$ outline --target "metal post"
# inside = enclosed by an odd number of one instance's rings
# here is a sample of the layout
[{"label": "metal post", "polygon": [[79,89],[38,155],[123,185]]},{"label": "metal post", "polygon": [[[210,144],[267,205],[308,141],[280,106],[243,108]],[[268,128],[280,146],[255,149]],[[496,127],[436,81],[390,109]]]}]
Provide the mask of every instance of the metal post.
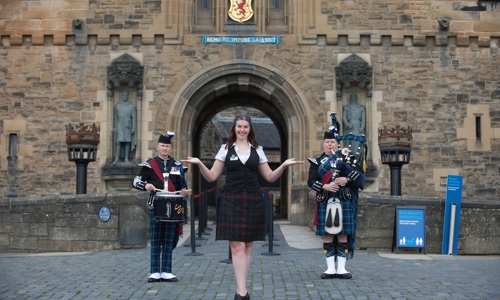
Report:
[{"label": "metal post", "polygon": [[196,245],[195,236],[195,225],[194,206],[194,197],[191,195],[189,196],[190,206],[191,217],[190,222],[190,239],[191,245],[190,243],[191,248],[191,252],[184,255],[187,256],[199,256],[204,254],[198,253],[196,251],[196,246],[200,245]]},{"label": "metal post", "polygon": [[87,192],[87,188],[86,190],[87,184],[87,168],[89,161],[81,160],[76,160],[77,172],[76,190],[76,194],[86,194]]},{"label": "metal post", "polygon": [[268,197],[265,197],[265,202],[266,220],[266,224],[268,235],[268,241],[269,239],[268,248],[268,252],[262,253],[262,255],[280,255],[279,253],[273,252],[274,227],[273,220],[273,207],[272,198]]},{"label": "metal post", "polygon": [[81,123],[75,126],[70,123],[66,128],[66,139],[68,156],[68,160],[76,162],[77,168],[77,173],[76,194],[86,194],[87,180],[87,167],[89,162],[96,160],[97,152],[97,148],[100,136],[99,129],[95,124],[91,126]]},{"label": "metal post", "polygon": [[204,235],[210,235],[210,234],[206,232],[207,226],[207,218],[208,212],[207,205],[208,191],[206,192],[204,192],[201,198],[200,203],[200,212],[201,214],[200,219],[199,226],[201,226],[203,236]]},{"label": "metal post", "polygon": [[207,238],[203,237],[202,238],[203,230],[203,212],[202,214],[203,207],[202,209],[203,195],[205,194],[204,190],[198,198],[199,199],[198,208],[198,235],[197,240],[207,240]]},{"label": "metal post", "polygon": [[232,262],[232,257],[231,248],[229,244],[228,251],[228,258],[224,260],[219,261],[222,263],[226,263],[231,264]]},{"label": "metal post", "polygon": [[391,186],[391,195],[401,196],[401,172],[402,164],[398,163],[389,163],[390,168]]},{"label": "metal post", "polygon": [[454,243],[455,220],[456,218],[456,203],[452,203],[451,207],[450,224],[450,229],[448,241],[448,253],[449,255],[453,255]]}]

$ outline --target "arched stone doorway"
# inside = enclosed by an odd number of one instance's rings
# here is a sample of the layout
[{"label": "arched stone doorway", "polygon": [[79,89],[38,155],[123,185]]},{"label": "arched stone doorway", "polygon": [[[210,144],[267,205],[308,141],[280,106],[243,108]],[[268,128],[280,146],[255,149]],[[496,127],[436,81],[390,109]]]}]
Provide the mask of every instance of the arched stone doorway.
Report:
[{"label": "arched stone doorway", "polygon": [[[281,141],[281,161],[292,156],[305,161],[310,152],[308,134],[314,127],[309,108],[304,96],[294,83],[287,80],[276,70],[245,60],[235,60],[217,65],[193,76],[191,81],[185,83],[180,92],[173,101],[168,114],[166,128],[173,128],[176,132],[175,154],[179,158],[198,155],[201,127],[205,124],[216,114],[224,109],[236,106],[247,106],[256,108],[271,118],[280,133]],[[296,166],[281,177],[281,201],[285,201],[286,215],[292,223],[306,224],[306,205],[308,190],[306,183],[308,164]],[[196,193],[199,185],[198,178],[199,174],[197,168],[191,167],[187,177],[190,185]]]}]

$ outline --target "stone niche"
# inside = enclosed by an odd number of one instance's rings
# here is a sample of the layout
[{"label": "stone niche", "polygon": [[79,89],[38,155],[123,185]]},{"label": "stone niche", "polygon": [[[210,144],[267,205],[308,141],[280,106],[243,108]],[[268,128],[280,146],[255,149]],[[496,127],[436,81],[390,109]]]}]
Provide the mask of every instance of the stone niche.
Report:
[{"label": "stone niche", "polygon": [[[367,145],[374,137],[370,136],[371,128],[370,129],[371,120],[370,109],[369,109],[372,96],[373,69],[367,62],[357,55],[353,54],[340,62],[338,66],[335,67],[337,98],[339,110],[336,115],[341,127],[340,134],[344,136],[351,134],[355,136],[364,136]],[[371,157],[371,147],[368,147],[366,155],[366,185],[373,183],[377,174],[377,169]],[[353,151],[362,146],[351,140],[341,140],[341,147],[346,147],[350,145]]]},{"label": "stone niche", "polygon": [[126,191],[131,189],[131,182],[139,170],[136,157],[138,156],[136,144],[137,146],[141,139],[137,125],[140,121],[137,111],[141,111],[143,90],[144,74],[144,68],[138,60],[128,54],[123,54],[114,60],[107,69],[107,100],[110,114],[108,114],[109,121],[112,126],[111,132],[106,133],[112,142],[112,146],[107,156],[106,164],[102,168],[103,179],[106,183],[106,190]]}]

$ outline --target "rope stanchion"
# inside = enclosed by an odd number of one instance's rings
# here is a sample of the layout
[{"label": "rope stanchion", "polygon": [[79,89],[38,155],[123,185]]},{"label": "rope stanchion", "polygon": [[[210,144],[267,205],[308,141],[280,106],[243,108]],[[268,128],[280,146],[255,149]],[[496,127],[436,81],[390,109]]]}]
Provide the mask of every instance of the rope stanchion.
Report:
[{"label": "rope stanchion", "polygon": [[204,233],[203,226],[204,222],[203,218],[203,206],[202,204],[205,197],[205,191],[204,191],[198,199],[198,235],[196,239],[199,240],[206,240],[208,239],[202,236]]},{"label": "rope stanchion", "polygon": [[220,263],[223,263],[232,264],[232,255],[230,246],[229,244],[228,251],[228,258],[223,260],[220,260]]},{"label": "rope stanchion", "polygon": [[187,256],[200,256],[204,254],[198,253],[196,251],[196,246],[200,245],[196,245],[195,236],[195,226],[194,207],[194,198],[192,195],[189,197],[190,205],[190,210],[191,214],[190,223],[190,240],[191,252],[184,255]]},{"label": "rope stanchion", "polygon": [[268,236],[269,243],[268,244],[268,252],[261,253],[263,254],[261,255],[266,255],[273,256],[280,255],[279,253],[273,252],[274,241],[274,237],[273,204],[273,200],[272,195],[271,193],[271,197],[267,196],[268,194],[264,194],[266,192],[263,192],[265,198],[265,205],[266,225]]},{"label": "rope stanchion", "polygon": [[211,232],[213,229],[209,227],[208,226],[208,194],[214,192],[215,192],[219,189],[216,187],[215,187],[207,190],[207,201],[205,203],[205,227],[204,227],[206,231]]},{"label": "rope stanchion", "polygon": [[205,232],[207,227],[207,210],[208,212],[207,204],[207,195],[209,195],[205,192],[201,198],[200,201],[200,219],[199,223],[201,224],[201,231],[202,235],[210,235],[210,233]]}]

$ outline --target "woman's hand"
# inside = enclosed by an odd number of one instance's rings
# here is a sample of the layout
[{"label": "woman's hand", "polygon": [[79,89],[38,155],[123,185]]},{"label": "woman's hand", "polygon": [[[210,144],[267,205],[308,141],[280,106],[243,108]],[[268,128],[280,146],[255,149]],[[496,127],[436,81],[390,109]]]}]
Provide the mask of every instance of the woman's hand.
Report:
[{"label": "woman's hand", "polygon": [[286,160],[281,164],[282,167],[286,169],[289,165],[290,166],[298,164],[303,164],[303,161],[296,161],[295,158],[290,158]]},{"label": "woman's hand", "polygon": [[184,162],[198,165],[199,164],[202,162],[197,158],[195,157],[189,157],[188,155],[187,159],[183,160],[181,160],[179,161]]}]

